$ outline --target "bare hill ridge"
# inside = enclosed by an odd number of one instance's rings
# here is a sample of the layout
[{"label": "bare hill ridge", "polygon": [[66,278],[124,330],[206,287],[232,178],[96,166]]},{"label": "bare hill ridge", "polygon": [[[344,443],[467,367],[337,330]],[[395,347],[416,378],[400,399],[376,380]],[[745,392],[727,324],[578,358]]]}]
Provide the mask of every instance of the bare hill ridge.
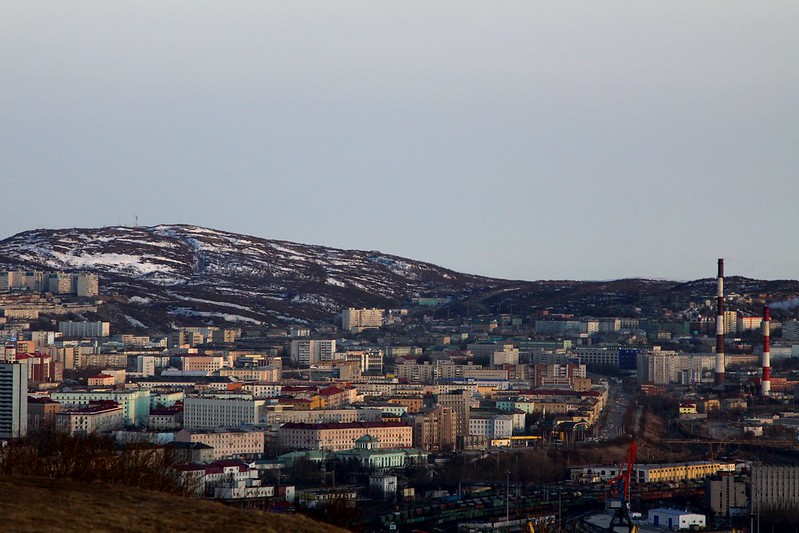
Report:
[{"label": "bare hill ridge", "polygon": [[[685,283],[665,280],[627,279],[608,281],[512,281],[460,273],[432,264],[373,251],[349,250],[266,239],[189,225],[160,225],[148,227],[125,227],[41,229],[22,232],[0,242],[0,269],[33,269],[95,272],[100,276],[103,292],[109,295],[97,318],[114,321],[117,330],[144,328],[163,329],[171,324],[234,323],[243,326],[330,321],[335,314],[348,307],[407,307],[414,296],[435,296],[449,300],[445,307],[451,316],[506,312],[523,316],[546,307],[554,312],[599,316],[659,316],[664,307],[679,311],[691,300],[714,297],[715,281],[710,277]],[[798,281],[764,281],[730,276],[725,285],[729,293],[764,294],[777,302],[799,296]]]}]

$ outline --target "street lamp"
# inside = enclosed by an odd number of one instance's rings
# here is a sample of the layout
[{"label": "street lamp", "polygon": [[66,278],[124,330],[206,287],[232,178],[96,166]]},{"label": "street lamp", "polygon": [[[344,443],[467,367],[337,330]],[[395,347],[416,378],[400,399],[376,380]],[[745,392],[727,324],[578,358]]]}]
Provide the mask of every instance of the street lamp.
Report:
[{"label": "street lamp", "polygon": [[510,470],[506,470],[506,520],[505,518],[506,524],[509,522],[509,482]]}]

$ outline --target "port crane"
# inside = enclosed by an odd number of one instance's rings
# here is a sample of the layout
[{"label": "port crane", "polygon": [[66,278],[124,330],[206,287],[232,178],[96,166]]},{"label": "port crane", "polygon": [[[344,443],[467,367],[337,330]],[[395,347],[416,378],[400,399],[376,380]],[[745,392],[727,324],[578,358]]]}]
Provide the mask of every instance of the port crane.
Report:
[{"label": "port crane", "polygon": [[637,448],[634,438],[632,438],[626,453],[626,463],[618,476],[610,480],[610,484],[615,486],[616,493],[616,497],[611,497],[608,501],[608,508],[615,510],[607,531],[614,532],[617,526],[626,527],[629,533],[637,533],[638,528],[632,521],[630,514],[630,481],[634,468],[636,456]]}]

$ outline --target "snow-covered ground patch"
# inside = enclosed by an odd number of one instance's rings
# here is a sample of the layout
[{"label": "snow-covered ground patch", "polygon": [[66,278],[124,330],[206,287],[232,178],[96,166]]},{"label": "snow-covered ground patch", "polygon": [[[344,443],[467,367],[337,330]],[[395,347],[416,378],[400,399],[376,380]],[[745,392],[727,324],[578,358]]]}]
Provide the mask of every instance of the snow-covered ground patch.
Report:
[{"label": "snow-covered ground patch", "polygon": [[135,327],[142,328],[146,328],[146,327],[143,323],[136,319],[128,315],[125,315],[125,318],[128,323]]},{"label": "snow-covered ground patch", "polygon": [[244,322],[261,325],[263,322],[252,318],[239,315],[216,312],[199,311],[192,309],[179,307],[169,312],[171,314],[181,316],[191,316],[211,318],[221,318],[226,321],[231,322]]}]

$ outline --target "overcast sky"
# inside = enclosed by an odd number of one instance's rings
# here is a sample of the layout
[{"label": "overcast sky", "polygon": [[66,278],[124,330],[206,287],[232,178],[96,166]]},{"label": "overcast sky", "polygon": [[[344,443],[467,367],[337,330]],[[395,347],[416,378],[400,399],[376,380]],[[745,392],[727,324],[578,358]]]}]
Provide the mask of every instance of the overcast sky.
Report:
[{"label": "overcast sky", "polygon": [[4,202],[0,216],[0,238],[38,227],[91,227],[122,224],[188,223],[264,237],[357,249],[374,249],[477,274],[516,279],[608,279],[637,276],[680,279],[715,276],[716,258],[726,257],[727,274],[763,278],[799,278],[799,3],[795,1],[541,2],[380,2],[227,1],[33,2],[4,1],[0,25],[0,172]]}]

